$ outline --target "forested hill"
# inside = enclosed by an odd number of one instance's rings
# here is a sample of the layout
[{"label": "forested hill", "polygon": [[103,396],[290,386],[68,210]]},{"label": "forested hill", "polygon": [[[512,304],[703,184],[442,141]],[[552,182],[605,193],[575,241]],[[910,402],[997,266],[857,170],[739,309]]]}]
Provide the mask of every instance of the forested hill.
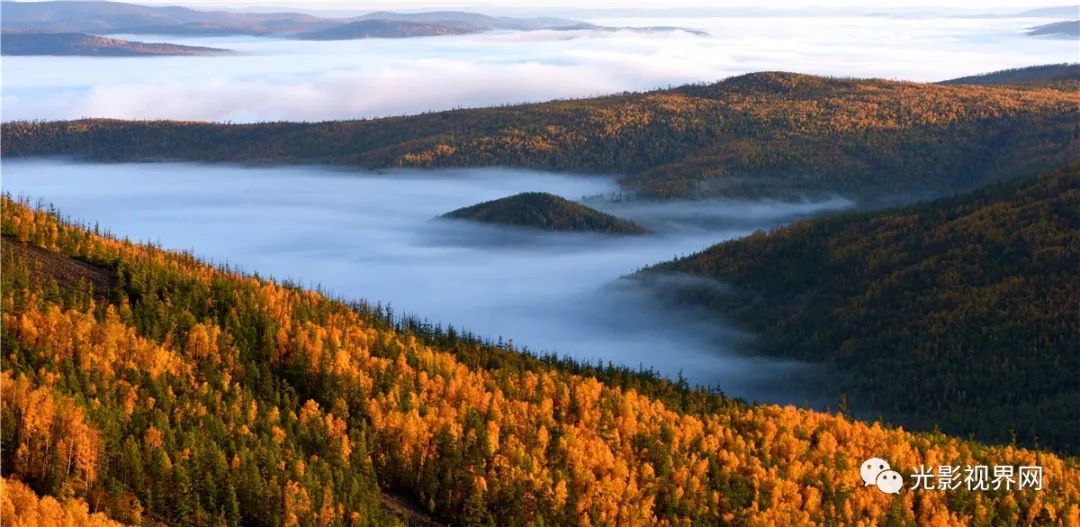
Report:
[{"label": "forested hill", "polygon": [[840,193],[855,197],[890,199],[951,192],[1059,166],[1080,156],[1080,91],[989,86],[964,86],[818,77],[786,73],[754,73],[714,83],[652,92],[496,108],[461,110],[375,120],[305,123],[221,124],[189,122],[93,120],[4,123],[1,148],[5,157],[63,155],[110,161],[181,160],[275,163],[324,163],[371,167],[511,166],[558,170],[623,174],[625,187],[655,196],[713,195],[778,198]]},{"label": "forested hill", "polygon": [[1063,63],[1010,69],[942,81],[942,84],[1001,85],[1062,87],[1064,89],[1078,90],[1080,84],[1080,63]]},{"label": "forested hill", "polygon": [[[1022,521],[1063,526],[1080,523],[1080,461],[1013,447],[989,447],[936,434],[918,434],[792,407],[750,406],[639,374],[616,370],[591,370],[563,361],[539,360],[425,326],[392,324],[385,310],[334,301],[316,293],[208,266],[191,257],[97,235],[5,198],[2,205],[3,247],[0,403],[3,477],[0,519],[6,525],[53,523],[108,525],[108,518],[132,525],[402,525],[401,507],[386,505],[391,494],[416,507],[409,517],[458,525],[856,525],[1004,525]],[[896,497],[863,486],[857,463],[881,455],[905,475],[921,464],[1043,466],[1044,490],[922,492],[905,489]]]},{"label": "forested hill", "polygon": [[448,219],[455,219],[536,228],[545,230],[591,232],[615,234],[644,234],[646,230],[634,222],[616,217],[552,194],[541,192],[527,192],[454,210],[440,217]]},{"label": "forested hill", "polygon": [[[708,277],[732,286],[732,291],[697,286],[673,288],[678,300],[707,303],[761,335],[756,346],[767,353],[805,359],[834,361],[841,370],[850,401],[880,410],[886,419],[928,427],[937,422],[946,432],[998,441],[1016,440],[1080,454],[1080,383],[1076,375],[1080,365],[1080,164],[1068,169],[921,206],[883,213],[846,215],[805,221],[771,232],[721,244],[694,255],[644,270],[640,276],[651,279],[672,272]],[[680,282],[665,279],[667,289]]]},{"label": "forested hill", "polygon": [[133,41],[102,37],[83,33],[23,33],[3,32],[0,38],[0,51],[4,55],[96,56],[107,57],[205,55],[228,54],[233,52],[226,49],[190,46],[165,43]]}]

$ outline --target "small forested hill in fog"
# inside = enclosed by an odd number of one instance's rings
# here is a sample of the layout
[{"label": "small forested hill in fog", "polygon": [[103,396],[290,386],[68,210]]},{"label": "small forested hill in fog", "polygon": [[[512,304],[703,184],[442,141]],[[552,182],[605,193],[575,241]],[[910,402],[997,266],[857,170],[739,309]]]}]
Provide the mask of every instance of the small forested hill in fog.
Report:
[{"label": "small forested hill in fog", "polygon": [[943,84],[997,85],[1060,85],[1076,89],[1080,87],[1080,63],[1063,63],[1002,70],[988,73],[963,77],[942,81]]},{"label": "small forested hill in fog", "polygon": [[[947,432],[995,441],[1017,440],[1079,454],[1080,420],[1080,285],[1080,164],[1059,172],[929,204],[895,211],[814,219],[716,246],[688,257],[646,269],[639,276],[669,290],[677,300],[709,305],[760,334],[756,347],[767,353],[805,359],[834,361],[842,370],[850,388],[849,401],[862,401],[888,418],[927,427],[936,422]],[[676,286],[687,281],[657,279],[672,273],[711,278],[733,288]]]},{"label": "small forested hill in fog", "polygon": [[190,122],[89,120],[50,122],[4,122],[1,147],[4,156],[67,155],[107,161],[180,160],[274,163],[322,163],[374,167],[463,167],[499,165],[554,170],[621,174],[625,187],[654,197],[705,196],[792,198],[839,193],[867,199],[903,199],[956,191],[1063,165],[1080,151],[1080,90],[954,85],[830,78],[773,72],[743,75],[715,83],[650,92],[494,108],[459,110],[385,119],[312,123],[223,124]]},{"label": "small forested hill in fog", "polygon": [[[36,210],[5,198],[2,204],[3,248],[0,401],[3,477],[0,487],[0,520],[5,525],[168,525],[277,526],[442,524],[447,525],[856,525],[1007,525],[1026,517],[1038,525],[1074,526],[1080,517],[1080,462],[1048,452],[979,444],[938,434],[921,434],[789,406],[752,406],[625,369],[596,369],[554,359],[538,359],[425,324],[395,323],[388,309],[335,301],[315,292],[209,266],[190,256],[100,236],[60,220],[55,212]],[[913,473],[921,464],[1039,466],[1045,471],[1043,490],[921,492],[914,500],[864,487],[855,461],[882,455],[902,474]]]},{"label": "small forested hill in fog", "polygon": [[16,33],[4,32],[0,38],[0,51],[4,55],[67,55],[90,56],[159,56],[224,54],[231,52],[224,49],[181,45],[165,43],[148,43],[96,36],[83,33]]},{"label": "small forested hill in fog", "polygon": [[442,215],[441,218],[463,220],[528,227],[557,231],[576,231],[618,234],[644,234],[647,230],[631,221],[619,218],[552,194],[541,192],[527,192],[458,209]]}]

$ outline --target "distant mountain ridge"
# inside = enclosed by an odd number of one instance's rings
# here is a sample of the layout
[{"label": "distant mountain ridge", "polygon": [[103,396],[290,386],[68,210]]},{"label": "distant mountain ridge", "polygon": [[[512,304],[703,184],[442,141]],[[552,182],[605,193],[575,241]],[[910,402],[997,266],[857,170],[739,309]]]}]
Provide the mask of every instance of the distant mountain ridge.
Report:
[{"label": "distant mountain ridge", "polygon": [[323,29],[334,23],[331,19],[296,13],[241,13],[222,11],[201,11],[183,7],[161,6],[150,6],[100,1],[74,1],[63,0],[48,2],[23,2],[5,1],[0,4],[3,30],[28,30],[44,32],[67,32],[188,35],[193,34],[221,34],[227,32],[252,35],[293,33]]},{"label": "distant mountain ridge", "polygon": [[459,35],[473,33],[473,29],[452,25],[380,19],[366,19],[335,26],[324,30],[300,34],[298,38],[304,40],[343,40],[373,38],[405,38],[427,36]]},{"label": "distant mountain ridge", "polygon": [[591,208],[550,193],[538,192],[527,192],[458,209],[440,216],[445,219],[454,219],[534,228],[553,231],[571,231],[616,234],[645,234],[647,230],[635,223]]},{"label": "distant mountain ridge", "polygon": [[363,38],[401,38],[479,33],[493,30],[592,29],[601,30],[672,31],[681,29],[670,27],[638,28],[619,28],[587,24],[577,20],[549,17],[526,18],[494,17],[470,12],[440,11],[416,13],[376,12],[350,18],[332,18],[292,12],[266,13],[223,11],[204,11],[181,7],[147,6],[115,2],[62,0],[45,2],[23,2],[5,1],[0,4],[3,31],[106,34],[140,34],[202,36],[242,35],[324,40]]},{"label": "distant mountain ridge", "polygon": [[1080,14],[1080,6],[1075,4],[1071,5],[1054,6],[1030,9],[1016,13],[1012,16],[1021,17],[1065,18],[1072,17]]},{"label": "distant mountain ridge", "polygon": [[1028,35],[1037,36],[1048,36],[1068,38],[1071,37],[1080,37],[1080,20],[1070,20],[1041,25],[1033,27],[1028,31]]},{"label": "distant mountain ridge", "polygon": [[941,81],[941,84],[959,85],[963,84],[982,85],[1044,85],[1058,83],[1065,81],[1080,81],[1080,63],[1065,63],[1059,64],[1043,65],[1009,69],[957,78]]},{"label": "distant mountain ridge", "polygon": [[180,45],[165,43],[148,43],[96,36],[83,33],[19,33],[5,32],[0,37],[0,45],[3,55],[52,55],[105,56],[121,57],[140,56],[176,56],[229,54],[231,50],[216,48]]},{"label": "distant mountain ridge", "polygon": [[356,20],[391,20],[417,23],[438,24],[446,26],[456,26],[460,28],[483,29],[503,29],[532,30],[566,26],[582,23],[573,19],[553,17],[495,17],[477,13],[457,11],[438,11],[411,13],[405,13],[389,11],[378,11],[359,16]]}]

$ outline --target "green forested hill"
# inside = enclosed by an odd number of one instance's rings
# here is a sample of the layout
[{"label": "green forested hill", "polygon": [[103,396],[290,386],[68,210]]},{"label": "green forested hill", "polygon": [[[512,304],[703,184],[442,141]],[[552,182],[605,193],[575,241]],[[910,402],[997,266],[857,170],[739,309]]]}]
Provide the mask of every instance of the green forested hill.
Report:
[{"label": "green forested hill", "polygon": [[496,108],[462,110],[372,120],[305,123],[220,124],[188,122],[88,120],[55,122],[16,122],[3,124],[3,156],[71,155],[106,161],[147,160],[186,160],[273,163],[324,163],[371,167],[507,166],[622,174],[625,187],[655,196],[707,195],[784,197],[837,193],[858,197],[892,199],[947,193],[1063,165],[1080,153],[1080,92],[1055,89],[947,85],[831,78],[785,73],[754,73],[714,83],[651,92]]},{"label": "green forested hill", "polygon": [[1009,440],[1014,432],[1018,441],[1080,453],[1080,301],[1080,165],[1066,170],[924,205],[881,213],[850,214],[804,221],[778,230],[715,246],[697,254],[649,268],[638,275],[646,280],[661,273],[685,273],[713,278],[733,287],[729,290],[687,288],[674,293],[680,301],[705,302],[760,334],[756,347],[770,354],[834,362],[840,369],[853,407],[875,408],[891,420],[928,426],[935,422],[948,432],[991,440]]},{"label": "green forested hill", "polygon": [[539,192],[527,192],[458,209],[442,215],[442,218],[463,220],[537,228],[547,230],[593,232],[617,234],[644,234],[646,230],[633,222],[610,215],[583,205],[549,193]]}]

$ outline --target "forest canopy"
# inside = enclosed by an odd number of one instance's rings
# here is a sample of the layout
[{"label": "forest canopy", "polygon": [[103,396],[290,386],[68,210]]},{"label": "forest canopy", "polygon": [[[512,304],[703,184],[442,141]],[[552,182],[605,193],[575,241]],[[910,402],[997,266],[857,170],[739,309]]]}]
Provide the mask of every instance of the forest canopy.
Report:
[{"label": "forest canopy", "polygon": [[503,166],[620,175],[625,188],[652,197],[710,196],[792,198],[831,194],[888,202],[956,192],[1062,165],[1080,153],[1080,90],[1030,87],[953,85],[818,77],[791,73],[769,72],[743,75],[712,84],[692,85],[657,91],[505,107],[460,110],[368,120],[297,123],[230,124],[197,122],[89,120],[3,123],[2,150],[5,157],[64,155],[103,161],[174,160],[261,163],[320,163],[370,168]]},{"label": "forest canopy", "polygon": [[1080,88],[1076,81],[1080,81],[1080,63],[1061,63],[1008,69],[942,81],[942,84],[1002,85],[1027,86],[1045,86],[1076,90]]},{"label": "forest canopy", "polygon": [[485,202],[451,211],[439,217],[446,219],[453,219],[536,228],[546,230],[607,233],[612,234],[644,234],[647,230],[631,221],[616,217],[550,193],[540,192],[525,192],[499,199]]},{"label": "forest canopy", "polygon": [[994,442],[1017,441],[1080,455],[1080,379],[1080,301],[1080,164],[1062,170],[922,205],[882,212],[848,214],[809,220],[708,248],[702,252],[642,270],[637,277],[648,282],[673,273],[711,278],[710,287],[672,287],[679,281],[663,280],[663,293],[680,302],[708,305],[761,336],[753,344],[759,353],[834,363],[840,370],[839,378],[854,409],[859,402],[890,420],[926,429],[939,425],[945,432]]},{"label": "forest canopy", "polygon": [[[4,523],[17,525],[41,514],[76,522],[184,525],[401,525],[406,521],[385,503],[397,495],[429,518],[457,525],[854,525],[1002,525],[1022,522],[1065,527],[1080,523],[1080,466],[1076,459],[1014,446],[990,446],[937,433],[916,433],[835,414],[771,405],[751,406],[649,375],[530,356],[480,342],[456,330],[397,320],[385,307],[342,302],[308,290],[205,264],[190,255],[116,239],[5,197],[2,204],[3,255],[0,402],[3,477],[0,511]],[[883,493],[863,485],[857,464],[871,456],[883,456],[907,475],[923,464],[1043,466],[1044,489]]]}]

